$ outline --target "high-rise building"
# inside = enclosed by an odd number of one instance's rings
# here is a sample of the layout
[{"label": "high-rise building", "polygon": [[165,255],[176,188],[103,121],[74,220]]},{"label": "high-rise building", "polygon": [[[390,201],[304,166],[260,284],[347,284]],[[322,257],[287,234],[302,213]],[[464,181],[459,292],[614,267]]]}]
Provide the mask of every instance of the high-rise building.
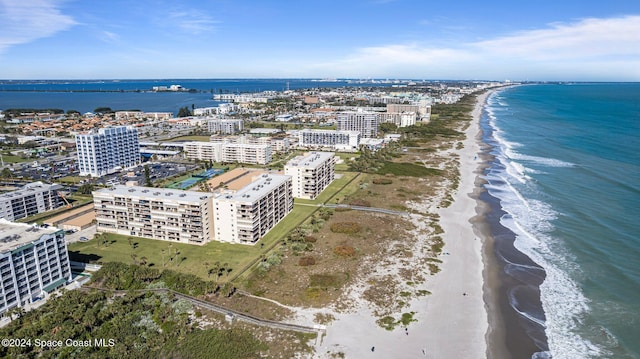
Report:
[{"label": "high-rise building", "polygon": [[62,204],[62,200],[57,191],[63,187],[58,184],[45,184],[41,182],[33,182],[26,185],[21,189],[0,195],[0,218],[4,218],[10,221],[14,221],[26,217],[57,208]]},{"label": "high-rise building", "polygon": [[63,230],[55,228],[37,228],[26,224],[12,223],[0,218],[0,313],[5,313],[13,307],[21,307],[38,299],[44,298],[47,293],[72,280],[69,258]]},{"label": "high-rise building", "polygon": [[375,137],[378,132],[378,118],[377,114],[373,112],[357,111],[358,112],[350,111],[337,113],[336,124],[337,122],[337,130],[342,131],[356,131],[360,132],[361,136],[367,138]]},{"label": "high-rise building", "polygon": [[138,132],[134,127],[128,126],[120,126],[99,129],[98,131],[92,131],[86,134],[80,134],[76,135],[76,142],[78,157],[78,166],[81,176],[90,175],[94,177],[98,177],[124,169],[134,167],[141,163],[138,136]]},{"label": "high-rise building", "polygon": [[214,207],[215,239],[222,242],[226,242],[246,244],[254,244],[290,212],[293,208],[293,201],[291,176],[270,174],[263,174],[253,182],[234,193],[224,193],[214,199]]},{"label": "high-rise building", "polygon": [[294,198],[314,199],[335,179],[335,157],[333,152],[310,152],[308,154],[296,157],[287,162],[285,166],[285,174],[292,176],[292,186],[293,194]]}]

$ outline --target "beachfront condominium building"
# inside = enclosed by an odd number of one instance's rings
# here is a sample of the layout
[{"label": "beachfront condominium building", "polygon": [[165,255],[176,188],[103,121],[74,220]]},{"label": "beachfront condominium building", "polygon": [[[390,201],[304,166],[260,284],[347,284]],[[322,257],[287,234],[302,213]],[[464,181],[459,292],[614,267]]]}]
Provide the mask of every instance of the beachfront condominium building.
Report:
[{"label": "beachfront condominium building", "polygon": [[76,135],[76,141],[78,161],[78,166],[81,176],[90,175],[94,177],[98,177],[115,172],[119,170],[134,167],[141,163],[138,136],[138,132],[134,127],[128,126],[119,126],[99,129],[97,132],[95,130],[85,134],[80,134]]},{"label": "beachfront condominium building", "polygon": [[72,280],[69,258],[63,230],[55,228],[38,228],[25,224],[13,223],[0,218],[0,314],[4,314],[13,307],[21,307],[38,299],[45,297],[47,293]]},{"label": "beachfront condominium building", "polygon": [[184,148],[185,158],[217,162],[256,164],[268,164],[272,159],[271,145],[267,144],[228,143],[226,139],[225,142],[191,142],[185,143]]},{"label": "beachfront condominium building", "polygon": [[208,129],[210,133],[225,134],[232,134],[240,132],[244,129],[244,124],[242,119],[210,119],[208,122]]},{"label": "beachfront condominium building", "polygon": [[314,199],[335,179],[335,157],[333,152],[311,152],[304,155],[295,157],[285,165],[285,175],[292,175],[292,190],[294,198]]},{"label": "beachfront condominium building", "polygon": [[271,174],[262,174],[253,182],[234,193],[223,193],[214,199],[215,239],[222,242],[226,242],[246,244],[254,244],[290,212],[293,208],[292,183],[291,176]]},{"label": "beachfront condominium building", "polygon": [[305,148],[332,148],[339,151],[357,151],[360,143],[360,132],[356,131],[317,130],[305,129],[298,132],[298,146]]},{"label": "beachfront condominium building", "polygon": [[336,118],[337,130],[342,131],[356,131],[360,132],[361,136],[367,138],[375,137],[378,132],[378,119],[377,114],[373,112],[357,111],[348,111],[344,112],[338,113]]},{"label": "beachfront condominium building", "polygon": [[96,230],[100,232],[116,233],[122,235],[143,237],[176,242],[201,245],[210,241],[213,236],[213,194],[200,192],[168,189],[118,185],[110,188],[93,191],[97,225]]},{"label": "beachfront condominium building", "polygon": [[57,208],[62,204],[62,199],[58,192],[63,187],[57,184],[45,184],[41,182],[35,182],[24,185],[21,189],[0,195],[0,217],[12,221],[29,216]]},{"label": "beachfront condominium building", "polygon": [[199,142],[185,142],[183,148],[185,157],[189,159],[194,159],[207,161],[220,162],[222,161],[222,151],[223,143],[203,142]]}]

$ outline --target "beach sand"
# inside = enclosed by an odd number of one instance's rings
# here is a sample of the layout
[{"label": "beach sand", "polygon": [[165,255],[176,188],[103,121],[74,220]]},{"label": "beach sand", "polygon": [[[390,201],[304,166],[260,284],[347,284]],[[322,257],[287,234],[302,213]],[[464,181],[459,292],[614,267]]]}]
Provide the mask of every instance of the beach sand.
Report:
[{"label": "beach sand", "polygon": [[[488,318],[483,296],[483,271],[482,240],[474,232],[472,220],[476,215],[477,176],[481,170],[479,124],[483,106],[489,93],[488,91],[478,96],[472,115],[473,119],[467,130],[464,145],[461,149],[451,149],[450,153],[458,155],[460,163],[460,181],[458,189],[453,195],[454,201],[449,207],[435,210],[440,216],[440,225],[444,230],[443,239],[445,244],[441,257],[440,272],[428,278],[423,287],[433,293],[425,297],[413,299],[403,312],[415,312],[414,317],[417,321],[410,324],[407,328],[399,327],[390,332],[377,325],[370,309],[359,298],[360,291],[357,287],[352,289],[349,298],[359,304],[354,310],[335,314],[336,319],[327,325],[326,334],[316,349],[316,358],[330,358],[337,353],[342,353],[347,358],[486,358],[487,346],[485,336],[488,329]],[[426,225],[419,215],[411,218],[418,227]]]}]

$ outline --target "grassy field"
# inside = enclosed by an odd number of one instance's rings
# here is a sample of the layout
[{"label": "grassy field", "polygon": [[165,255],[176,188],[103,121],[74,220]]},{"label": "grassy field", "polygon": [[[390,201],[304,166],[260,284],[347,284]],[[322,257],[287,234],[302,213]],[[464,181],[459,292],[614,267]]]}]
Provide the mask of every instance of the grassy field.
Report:
[{"label": "grassy field", "polygon": [[6,163],[18,163],[31,161],[34,159],[28,158],[23,158],[18,156],[2,154],[2,160]]},{"label": "grassy field", "polygon": [[[72,243],[68,247],[72,259],[85,261],[106,262],[116,261],[131,264],[144,260],[147,266],[163,269],[170,269],[185,273],[195,274],[205,279],[209,278],[208,272],[216,262],[227,269],[235,269],[243,267],[260,253],[260,246],[249,246],[216,242],[212,242],[202,246],[112,234],[102,234],[90,241]],[[226,274],[220,279],[224,280],[225,276],[230,274]],[[101,239],[106,239],[106,245]]]}]

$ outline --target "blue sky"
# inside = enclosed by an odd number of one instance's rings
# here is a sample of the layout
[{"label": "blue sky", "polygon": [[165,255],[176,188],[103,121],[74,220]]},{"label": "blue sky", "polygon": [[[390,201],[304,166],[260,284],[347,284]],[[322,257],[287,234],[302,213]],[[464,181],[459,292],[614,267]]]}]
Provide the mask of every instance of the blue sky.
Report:
[{"label": "blue sky", "polygon": [[442,79],[640,81],[640,0],[581,1],[567,0],[509,1],[347,0],[338,1],[260,0],[178,1],[122,0],[0,0],[0,79],[71,79],[288,77],[293,78],[387,78]]}]

